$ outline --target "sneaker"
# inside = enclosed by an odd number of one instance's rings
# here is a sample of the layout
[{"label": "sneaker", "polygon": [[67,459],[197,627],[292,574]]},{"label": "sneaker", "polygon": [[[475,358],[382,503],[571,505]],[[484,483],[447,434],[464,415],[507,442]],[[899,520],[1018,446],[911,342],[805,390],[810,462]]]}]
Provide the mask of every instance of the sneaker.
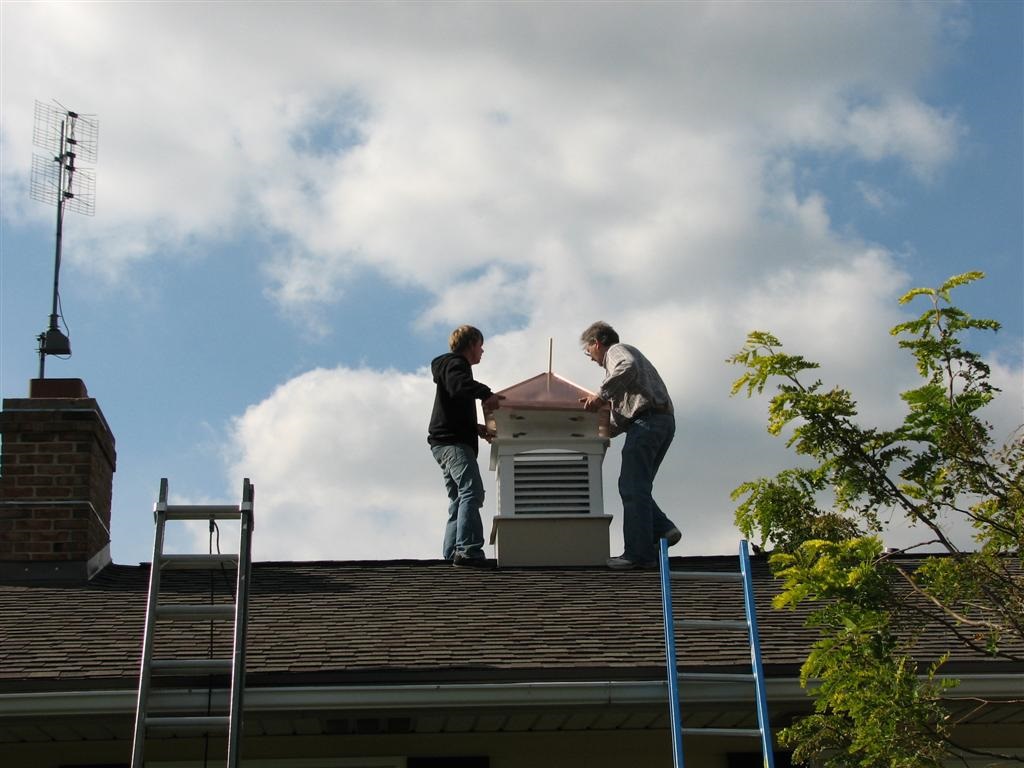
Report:
[{"label": "sneaker", "polygon": [[485,557],[473,557],[464,555],[460,553],[456,553],[453,558],[452,562],[454,567],[485,568],[491,568],[490,564]]},{"label": "sneaker", "polygon": [[619,570],[635,569],[641,565],[621,556],[607,559],[606,563],[608,568]]},{"label": "sneaker", "polygon": [[682,536],[681,532],[677,528],[673,527],[666,532],[663,536],[667,541],[669,547],[673,546],[681,540]]}]

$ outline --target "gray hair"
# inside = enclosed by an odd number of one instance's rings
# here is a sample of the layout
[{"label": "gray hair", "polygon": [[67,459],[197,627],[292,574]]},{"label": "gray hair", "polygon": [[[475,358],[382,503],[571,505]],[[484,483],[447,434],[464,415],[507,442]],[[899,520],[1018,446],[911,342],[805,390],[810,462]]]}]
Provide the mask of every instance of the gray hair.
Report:
[{"label": "gray hair", "polygon": [[619,336],[613,327],[602,321],[596,321],[589,326],[580,336],[580,343],[585,346],[593,341],[597,341],[603,346],[608,347],[619,342]]}]

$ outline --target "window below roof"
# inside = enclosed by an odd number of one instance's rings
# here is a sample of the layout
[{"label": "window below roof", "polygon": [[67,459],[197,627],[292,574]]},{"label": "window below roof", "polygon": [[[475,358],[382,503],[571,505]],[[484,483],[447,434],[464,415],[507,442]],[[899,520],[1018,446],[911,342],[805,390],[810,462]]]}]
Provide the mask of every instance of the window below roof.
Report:
[{"label": "window below roof", "polygon": [[[742,753],[727,753],[727,768],[763,768],[764,759],[760,750],[756,752]],[[787,752],[780,752],[774,751],[773,758],[775,768],[792,768],[791,754]]]},{"label": "window below roof", "polygon": [[[243,756],[242,764],[247,768],[416,768],[417,764],[412,761],[419,758],[391,757],[382,757],[336,758],[332,757],[318,758],[264,758],[250,759]],[[170,761],[153,761],[146,759],[146,768],[203,768],[204,760]],[[128,768],[128,763],[106,766],[98,766],[95,768]],[[223,758],[216,761],[212,760],[205,765],[223,765]],[[463,764],[455,763],[450,768],[463,768]],[[476,764],[467,763],[464,768],[475,768]],[[75,765],[67,768],[91,768]],[[449,765],[441,762],[437,768]],[[479,765],[487,768],[486,762]]]}]

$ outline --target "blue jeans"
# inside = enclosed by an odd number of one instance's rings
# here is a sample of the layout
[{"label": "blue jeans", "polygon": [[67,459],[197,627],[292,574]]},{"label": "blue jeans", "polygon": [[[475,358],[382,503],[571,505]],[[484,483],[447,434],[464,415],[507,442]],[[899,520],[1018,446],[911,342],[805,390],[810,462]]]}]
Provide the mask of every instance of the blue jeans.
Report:
[{"label": "blue jeans", "polygon": [[667,532],[675,527],[659,507],[652,496],[654,478],[672,442],[675,432],[674,415],[653,413],[642,416],[633,421],[625,435],[618,486],[623,506],[624,557],[633,562],[647,564],[657,561],[657,541]]},{"label": "blue jeans", "polygon": [[485,556],[483,552],[483,526],[479,511],[484,499],[484,490],[476,457],[469,446],[460,444],[431,446],[431,451],[442,471],[449,501],[448,516],[444,534],[442,555],[446,560],[450,560],[457,554],[472,558],[481,558]]}]

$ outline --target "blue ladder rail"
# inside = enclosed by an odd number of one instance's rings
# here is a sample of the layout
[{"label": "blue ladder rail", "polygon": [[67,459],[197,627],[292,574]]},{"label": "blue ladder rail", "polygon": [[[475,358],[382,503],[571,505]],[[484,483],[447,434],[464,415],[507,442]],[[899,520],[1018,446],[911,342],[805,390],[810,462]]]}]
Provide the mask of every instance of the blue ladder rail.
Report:
[{"label": "blue ladder rail", "polygon": [[[741,540],[739,546],[740,572],[690,572],[669,570],[668,542],[664,538],[660,542],[660,575],[671,732],[673,761],[674,768],[684,768],[683,735],[729,735],[755,737],[760,739],[765,768],[774,768],[774,760],[759,636],[753,590],[751,564],[746,540]],[[743,677],[753,680],[757,714],[758,729],[714,729],[682,728],[675,632],[677,628],[702,629],[747,630],[751,661],[751,675]],[[672,579],[710,581],[742,581],[746,618],[744,622],[731,621],[675,620],[673,616],[671,585]],[[735,680],[737,675],[721,675],[721,679]],[[716,675],[701,675],[710,681]]]}]

